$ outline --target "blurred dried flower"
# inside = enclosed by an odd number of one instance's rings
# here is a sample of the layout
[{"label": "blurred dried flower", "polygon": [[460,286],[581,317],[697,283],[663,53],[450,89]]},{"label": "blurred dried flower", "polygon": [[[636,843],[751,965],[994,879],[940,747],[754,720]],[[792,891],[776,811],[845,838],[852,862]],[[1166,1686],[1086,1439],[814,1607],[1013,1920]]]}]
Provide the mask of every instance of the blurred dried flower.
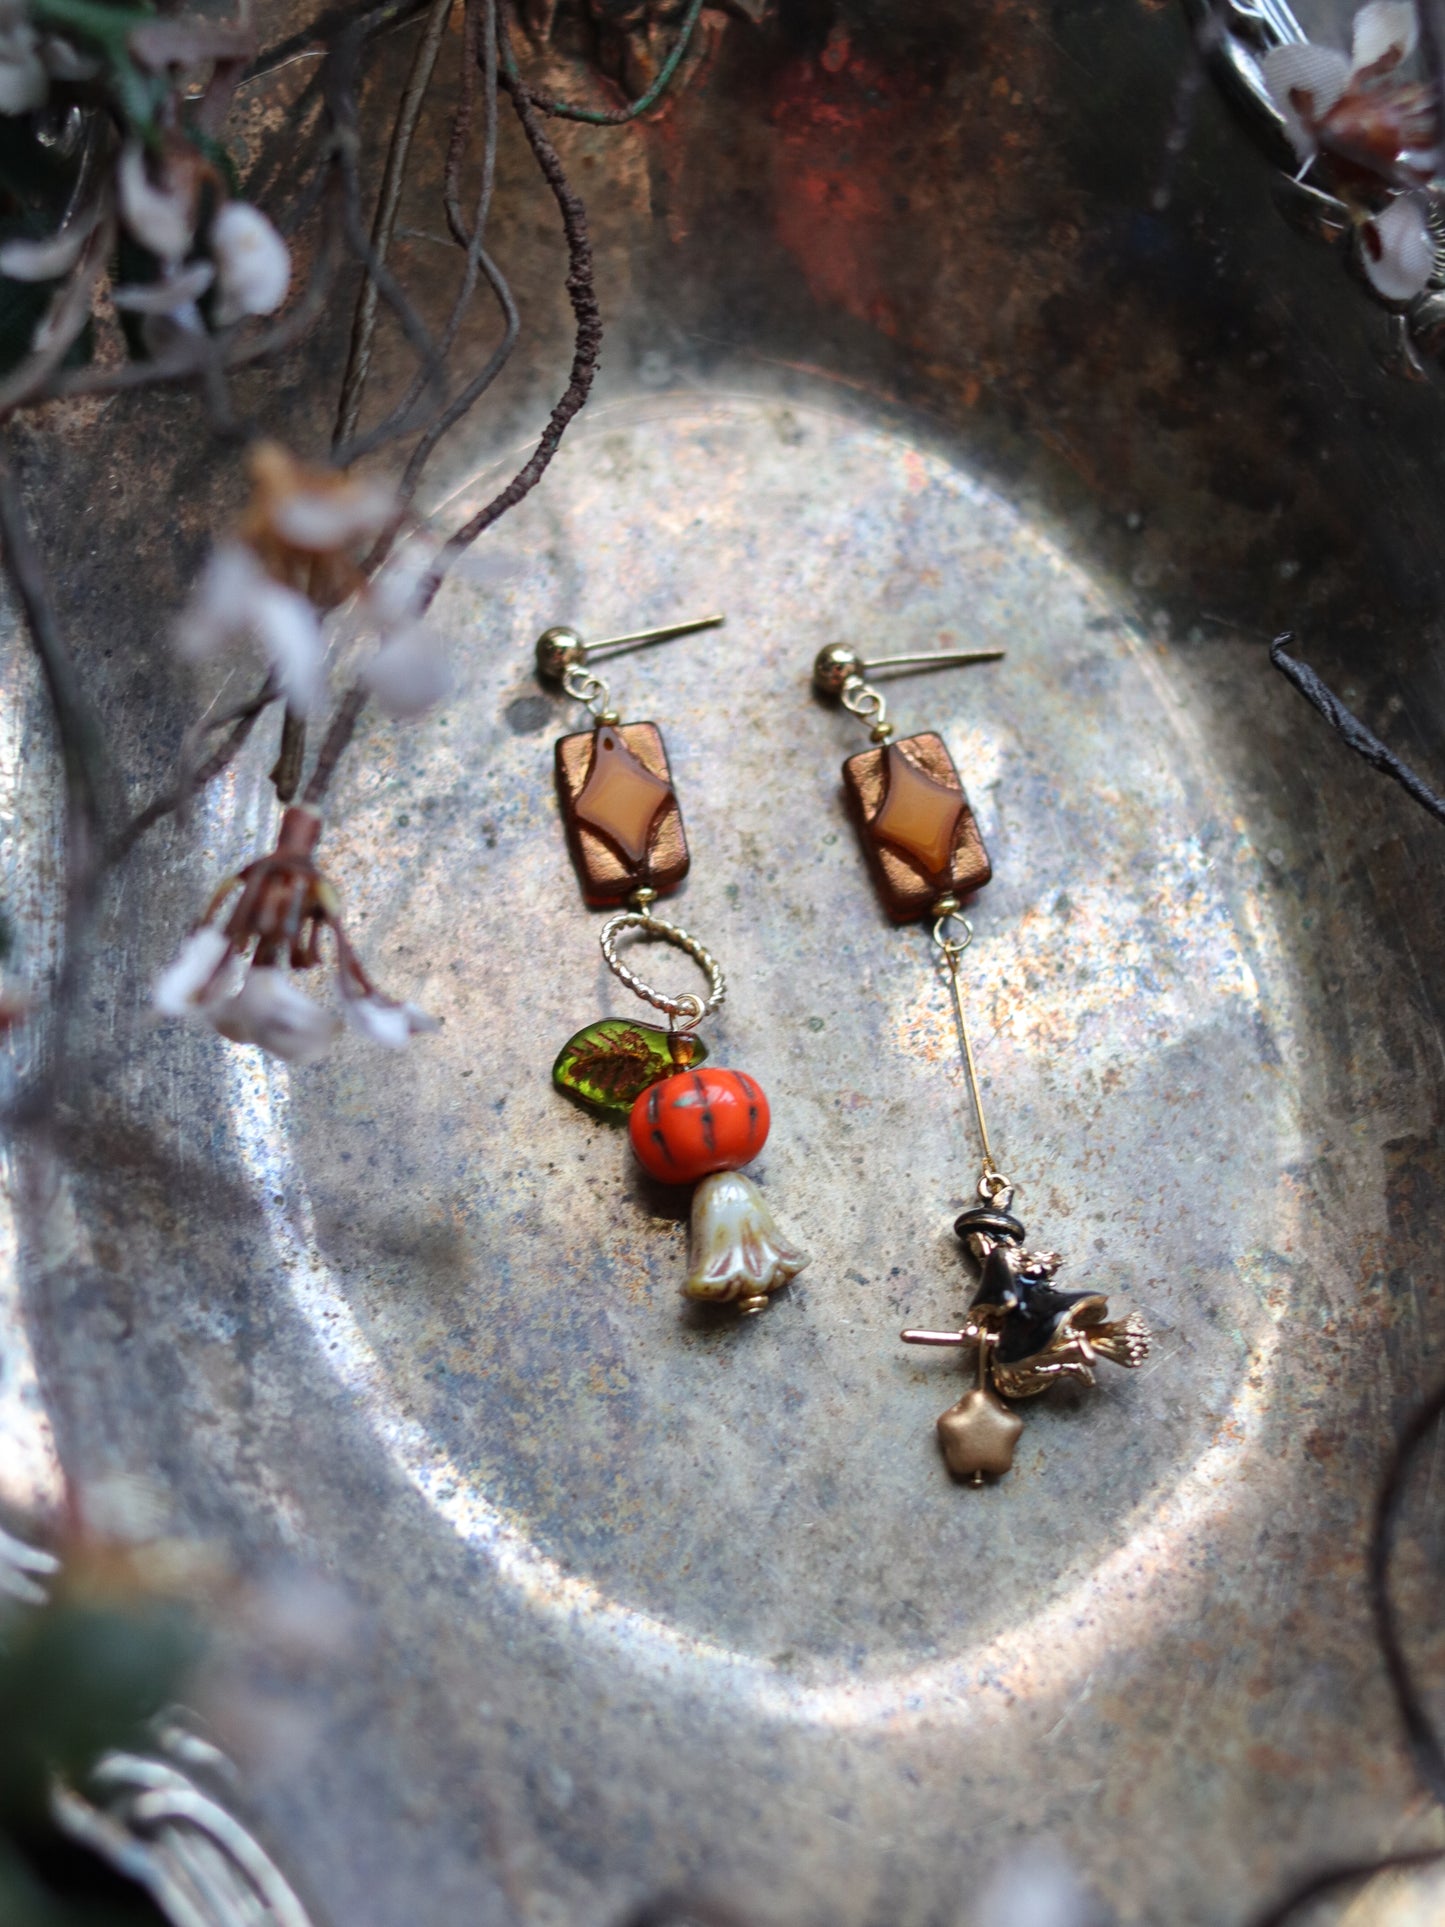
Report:
[{"label": "blurred dried flower", "polygon": [[211,225],[208,239],[218,273],[218,294],[214,319],[222,327],[247,317],[273,314],[285,300],[290,285],[291,263],[289,247],[261,210],[245,202],[229,201],[219,211]]},{"label": "blurred dried flower", "polygon": [[273,965],[254,964],[236,996],[208,1007],[207,1013],[214,1028],[231,1042],[255,1045],[267,1053],[302,1067],[323,1058],[340,1028],[340,1019],[317,1004],[293,984],[285,971]]},{"label": "blurred dried flower", "polygon": [[1400,195],[1380,213],[1364,221],[1360,227],[1360,259],[1370,281],[1382,298],[1394,302],[1407,302],[1424,290],[1435,267],[1436,243],[1427,218],[1428,203],[1422,194]]},{"label": "blurred dried flower", "polygon": [[1067,1857],[1050,1845],[1033,1844],[1005,1860],[990,1876],[969,1918],[969,1927],[1092,1927],[1096,1914]]},{"label": "blurred dried flower", "polygon": [[201,171],[191,150],[171,150],[157,165],[158,178],[153,181],[147,156],[139,142],[131,140],[122,150],[117,169],[118,200],[122,218],[132,237],[167,266],[180,263],[192,246]]},{"label": "blurred dried flower", "polygon": [[153,991],[153,1005],[164,1016],[180,1018],[192,1015],[210,1002],[217,1002],[232,992],[234,984],[225,981],[223,967],[235,954],[224,932],[208,923],[192,931],[183,942],[176,957],[157,979]]},{"label": "blurred dried flower", "polygon": [[189,313],[199,318],[196,303],[209,288],[214,278],[214,270],[207,262],[197,261],[170,271],[155,281],[115,287],[111,298],[116,308],[147,315]]},{"label": "blurred dried flower", "polygon": [[370,661],[363,666],[360,675],[382,710],[395,719],[412,719],[426,712],[449,694],[453,681],[449,663],[438,642],[418,625],[411,625],[384,640]]},{"label": "blurred dried flower", "polygon": [[389,527],[395,513],[395,490],[382,479],[301,463],[276,442],[260,442],[248,452],[247,463],[253,486],[252,500],[236,533],[253,549],[273,578],[303,593],[322,610],[335,607],[366,586],[358,555]]},{"label": "blurred dried flower", "polygon": [[75,265],[91,227],[90,222],[76,222],[39,241],[17,236],[0,245],[0,275],[26,282],[41,282],[60,278]]},{"label": "blurred dried flower", "polygon": [[1429,181],[1438,159],[1438,106],[1427,86],[1398,79],[1398,70],[1416,48],[1417,28],[1414,7],[1405,0],[1372,0],[1355,14],[1351,55],[1312,42],[1292,43],[1272,49],[1263,60],[1264,79],[1301,161],[1307,165],[1322,149],[1377,182]]},{"label": "blurred dried flower", "polygon": [[219,544],[204,566],[174,633],[179,653],[189,660],[203,660],[217,656],[233,643],[253,638],[261,647],[291,708],[304,715],[313,708],[321,695],[324,647],[317,613],[307,597],[273,578],[252,548],[239,540]]},{"label": "blurred dried flower", "polygon": [[[341,1029],[342,1017],[314,1002],[286,973],[320,966],[322,931],[331,932],[342,1012],[351,1026],[372,1041],[397,1050],[414,1036],[437,1028],[437,1022],[415,1005],[386,997],[374,984],[346,937],[335,892],[311,857],[323,827],[317,811],[295,805],[284,813],[275,850],[222,883],[203,922],[185,939],[175,959],[156,981],[152,1000],[163,1015],[201,1018],[231,1042],[252,1045],[302,1067],[323,1057]],[[240,899],[223,929],[212,922],[227,898],[239,889]],[[238,989],[234,978],[248,952],[252,961]]]},{"label": "blurred dried flower", "polygon": [[352,1027],[372,1041],[393,1049],[404,1048],[412,1036],[436,1031],[439,1027],[438,1021],[411,1003],[393,1001],[374,992],[346,997],[343,1003],[343,1014]]},{"label": "blurred dried flower", "polygon": [[0,115],[18,115],[43,105],[48,95],[49,83],[46,68],[39,49],[39,37],[22,0],[4,0],[0,7]]},{"label": "blurred dried flower", "polygon": [[451,666],[443,642],[423,627],[419,614],[423,584],[435,558],[435,545],[416,539],[394,555],[357,601],[356,617],[361,626],[373,628],[380,638],[375,654],[360,669],[360,677],[382,710],[395,719],[414,719],[447,696],[453,685]]}]

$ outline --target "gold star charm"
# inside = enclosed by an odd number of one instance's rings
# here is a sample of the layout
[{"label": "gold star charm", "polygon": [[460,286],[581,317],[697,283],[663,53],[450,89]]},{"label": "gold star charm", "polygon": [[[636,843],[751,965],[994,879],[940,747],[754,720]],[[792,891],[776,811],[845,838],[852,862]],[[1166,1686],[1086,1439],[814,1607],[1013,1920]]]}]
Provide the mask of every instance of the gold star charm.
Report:
[{"label": "gold star charm", "polygon": [[623,742],[617,730],[604,724],[595,731],[592,765],[585,785],[575,803],[576,817],[613,843],[632,866],[640,865],[646,857],[653,827],[663,806],[674,797],[669,785],[643,766]]},{"label": "gold star charm", "polygon": [[972,1389],[937,1419],[937,1429],[948,1470],[957,1478],[983,1484],[985,1475],[996,1478],[1005,1475],[1012,1466],[1016,1442],[1023,1428],[1021,1419],[991,1391],[981,1386]]},{"label": "gold star charm", "polygon": [[960,818],[966,806],[962,792],[934,779],[912,762],[897,744],[889,744],[886,754],[888,795],[871,826],[874,835],[888,841],[919,861],[933,878],[945,877],[950,870]]}]

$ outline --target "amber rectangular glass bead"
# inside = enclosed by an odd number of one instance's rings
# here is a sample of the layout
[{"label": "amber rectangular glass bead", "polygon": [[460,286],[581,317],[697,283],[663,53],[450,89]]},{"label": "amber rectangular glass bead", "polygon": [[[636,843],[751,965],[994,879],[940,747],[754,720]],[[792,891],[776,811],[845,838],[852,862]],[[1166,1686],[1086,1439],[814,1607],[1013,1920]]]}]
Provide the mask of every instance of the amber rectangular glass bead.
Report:
[{"label": "amber rectangular glass bead", "polygon": [[855,754],[842,765],[845,787],[884,908],[895,922],[908,922],[928,915],[939,898],[949,894],[961,899],[990,881],[991,865],[957,771],[941,737],[926,732]]},{"label": "amber rectangular glass bead", "polygon": [[569,846],[586,902],[593,907],[617,906],[644,885],[665,896],[686,876],[690,862],[680,809],[672,787],[670,769],[661,733],[651,721],[623,725],[600,724],[597,729],[563,736],[555,744],[557,785]]}]

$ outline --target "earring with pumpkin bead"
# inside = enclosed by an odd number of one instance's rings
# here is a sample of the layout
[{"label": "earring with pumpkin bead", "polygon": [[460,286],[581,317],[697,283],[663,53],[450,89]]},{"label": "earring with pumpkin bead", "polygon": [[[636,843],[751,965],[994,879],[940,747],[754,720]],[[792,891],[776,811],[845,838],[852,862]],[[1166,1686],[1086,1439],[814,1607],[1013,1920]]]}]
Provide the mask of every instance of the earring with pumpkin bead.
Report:
[{"label": "earring with pumpkin bead", "polygon": [[[762,1151],[771,1125],[770,1107],[758,1081],[746,1071],[711,1066],[698,1027],[722,1005],[727,985],[715,957],[685,929],[658,914],[652,906],[681,885],[691,861],[662,732],[651,722],[624,724],[590,660],[722,622],[718,616],[587,645],[571,629],[550,629],[537,643],[538,673],[587,706],[595,727],[560,738],[556,746],[556,776],[564,823],[586,904],[613,910],[599,933],[604,959],[620,981],[667,1020],[667,1027],[606,1016],[574,1033],[557,1056],[552,1075],[558,1088],[599,1115],[626,1120],[638,1163],[659,1183],[694,1185],[685,1296],[753,1314],[808,1261],[780,1232],[758,1188],[740,1169]],[[650,987],[621,957],[618,945],[624,937],[663,943],[689,954],[707,977],[707,995],[670,995]]]}]

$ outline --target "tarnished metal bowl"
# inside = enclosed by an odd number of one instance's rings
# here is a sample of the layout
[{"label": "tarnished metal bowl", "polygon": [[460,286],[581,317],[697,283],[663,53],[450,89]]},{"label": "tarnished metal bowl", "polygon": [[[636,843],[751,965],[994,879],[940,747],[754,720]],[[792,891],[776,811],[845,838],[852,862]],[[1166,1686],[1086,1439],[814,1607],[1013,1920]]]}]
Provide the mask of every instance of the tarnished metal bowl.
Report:
[{"label": "tarnished metal bowl", "polygon": [[[639,126],[558,136],[591,215],[608,336],[602,385],[541,489],[476,548],[434,606],[460,671],[455,696],[422,725],[367,724],[334,792],[324,848],[353,932],[384,979],[444,1021],[397,1060],[352,1044],[303,1073],[153,1019],[146,987],[218,877],[251,855],[271,825],[269,740],[129,861],[87,958],[55,1126],[16,1153],[0,1389],[5,1497],[44,1505],[57,1475],[146,1479],[173,1527],[219,1540],[243,1568],[288,1560],[328,1573],[359,1614],[349,1658],[283,1689],[308,1743],[256,1750],[248,1783],[269,1846],[335,1923],[608,1923],[659,1891],[708,1893],[755,1927],[953,1927],[998,1862],[1040,1840],[1065,1852],[1111,1922],[1225,1927],[1313,1862],[1395,1844],[1425,1826],[1371,1636],[1360,1557],[1391,1433],[1440,1365],[1441,829],[1349,753],[1268,663],[1279,630],[1400,753],[1443,778],[1438,637],[1445,442],[1439,395],[1381,367],[1389,324],[1338,262],[1280,221],[1271,160],[1194,70],[1186,20],[1163,7],[860,4],[706,19],[682,92]],[[719,607],[726,628],[613,664],[618,706],[665,729],[694,856],[676,911],[729,972],[713,1055],[757,1075],[773,1103],[765,1187],[812,1263],[758,1318],[728,1323],[682,1306],[682,1207],[549,1083],[558,1046],[594,1016],[639,1013],[603,967],[559,828],[550,747],[578,712],[535,681],[533,643],[552,624],[600,635]],[[979,1492],[949,1481],[933,1420],[965,1388],[956,1362],[899,1345],[899,1327],[957,1320],[973,1283],[950,1230],[978,1169],[947,995],[924,932],[892,927],[877,908],[840,796],[839,763],[867,738],[809,688],[814,654],[835,641],[868,652],[1002,645],[1002,663],[889,684],[893,716],[948,741],[994,860],[964,969],[993,1136],[1031,1230],[1066,1255],[1066,1278],[1139,1308],[1157,1332],[1147,1368],[1034,1406],[1010,1477]],[[174,670],[165,623],[237,483],[198,446],[191,404],[151,395],[55,422],[31,452],[82,674],[138,801],[166,776],[203,689]],[[495,220],[528,331],[491,414],[454,439],[433,505],[462,510],[537,431],[565,372],[568,339],[551,205],[507,135]],[[54,965],[60,780],[34,669],[11,640],[3,710],[7,888],[30,969]],[[248,402],[298,447],[324,447],[346,317]],[[550,85],[590,85],[582,63],[530,50]],[[1413,1919],[1378,1892],[1350,1921]],[[256,1708],[283,1692],[258,1660]]]}]

